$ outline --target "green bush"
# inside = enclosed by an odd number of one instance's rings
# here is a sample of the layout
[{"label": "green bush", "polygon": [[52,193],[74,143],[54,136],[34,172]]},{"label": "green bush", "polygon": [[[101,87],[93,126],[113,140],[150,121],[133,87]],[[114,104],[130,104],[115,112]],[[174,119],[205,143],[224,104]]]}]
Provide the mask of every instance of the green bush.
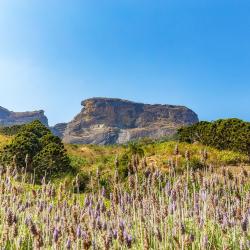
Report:
[{"label": "green bush", "polygon": [[36,178],[38,179],[44,176],[49,179],[60,175],[60,173],[69,171],[72,169],[70,165],[70,161],[68,157],[63,144],[60,139],[52,134],[50,130],[46,127],[39,121],[35,121],[22,127],[14,138],[11,143],[5,146],[0,154],[1,158],[0,159],[2,164],[7,165],[14,165],[19,170],[25,168],[28,173],[35,173]]},{"label": "green bush", "polygon": [[10,136],[16,135],[21,129],[24,125],[12,125],[14,126],[6,127],[0,127],[0,134]]},{"label": "green bush", "polygon": [[81,157],[79,156],[72,155],[68,156],[70,157],[71,166],[76,170],[74,171],[79,172],[83,166],[84,166],[88,163],[87,159]]},{"label": "green bush", "polygon": [[118,167],[118,171],[119,177],[122,179],[120,180],[125,180],[128,176],[129,171],[128,166],[129,165],[119,165]]},{"label": "green bush", "polygon": [[59,175],[64,172],[69,171],[70,161],[68,157],[64,148],[59,144],[52,142],[43,147],[33,158],[32,167],[34,169],[36,176],[41,177],[45,175],[49,177],[55,177]]},{"label": "green bush", "polygon": [[205,145],[211,146],[221,150],[230,150],[240,152],[246,154],[250,157],[250,123],[237,119],[222,119],[214,122],[200,122],[191,126],[182,128],[178,130],[178,137],[181,142],[186,142],[190,143],[199,142]]}]

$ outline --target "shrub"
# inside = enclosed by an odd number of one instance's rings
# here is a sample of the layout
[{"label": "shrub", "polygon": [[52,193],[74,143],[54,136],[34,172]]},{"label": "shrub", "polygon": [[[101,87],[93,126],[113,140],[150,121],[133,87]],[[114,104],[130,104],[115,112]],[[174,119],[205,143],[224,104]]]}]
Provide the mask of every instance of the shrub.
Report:
[{"label": "shrub", "polygon": [[128,176],[129,171],[128,166],[129,165],[119,165],[118,167],[118,171],[119,177],[122,179],[120,180],[125,180]]},{"label": "shrub", "polygon": [[36,177],[41,178],[44,174],[48,178],[54,177],[63,172],[71,170],[70,161],[67,155],[63,144],[60,139],[52,134],[50,130],[46,127],[39,121],[35,121],[22,127],[10,144],[6,145],[3,149],[1,153],[1,163],[7,165],[14,164],[18,170],[25,168],[28,173],[35,173]]},{"label": "shrub", "polygon": [[9,136],[16,135],[21,129],[24,125],[12,125],[14,126],[6,127],[0,127],[0,134]]},{"label": "shrub", "polygon": [[78,172],[82,169],[81,168],[87,164],[87,160],[86,159],[79,156],[73,155],[68,156],[70,157],[71,166],[75,169],[76,172]]},{"label": "shrub", "polygon": [[[6,145],[3,150],[1,154],[1,159],[2,163],[9,164],[13,163],[12,162],[14,157],[15,157],[15,163],[19,168],[26,167],[25,161],[26,155],[30,155],[29,156],[31,160],[41,149],[41,147],[39,143],[39,138],[34,134],[30,132],[23,131],[22,133],[17,134],[10,144]],[[27,169],[28,172],[31,169]]]},{"label": "shrub", "polygon": [[32,164],[32,168],[34,169],[36,176],[40,178],[44,176],[44,175],[49,177],[55,177],[59,175],[61,173],[69,171],[70,161],[68,157],[64,148],[59,144],[57,144],[53,142],[51,142],[45,146],[34,156]]},{"label": "shrub", "polygon": [[223,119],[213,122],[200,122],[194,125],[187,127],[182,128],[178,130],[178,137],[181,142],[186,142],[190,143],[199,142],[205,145],[211,146],[216,148],[222,150],[226,149],[227,150],[237,151],[246,154],[250,156],[250,123],[237,119]]}]

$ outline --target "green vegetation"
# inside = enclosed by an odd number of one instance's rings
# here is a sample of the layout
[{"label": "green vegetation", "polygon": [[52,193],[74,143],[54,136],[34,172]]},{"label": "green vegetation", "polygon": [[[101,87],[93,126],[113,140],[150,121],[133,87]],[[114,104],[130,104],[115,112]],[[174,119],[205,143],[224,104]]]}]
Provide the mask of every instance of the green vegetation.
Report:
[{"label": "green vegetation", "polygon": [[178,132],[178,136],[180,141],[189,143],[200,142],[201,144],[211,146],[221,150],[230,150],[246,154],[250,156],[250,123],[237,119],[224,119],[226,120],[221,119],[214,122],[200,122],[194,125],[187,127],[181,128]]},{"label": "green vegetation", "polygon": [[[101,177],[100,183],[110,191],[110,179],[115,171],[114,162],[116,162],[120,180],[125,182],[133,167],[134,161],[144,160],[151,166],[155,166],[163,172],[168,172],[171,165],[176,164],[177,172],[182,173],[185,169],[187,151],[191,158],[189,164],[191,169],[201,169],[204,165],[212,165],[215,169],[221,166],[248,164],[249,160],[248,156],[244,153],[217,149],[197,143],[191,144],[183,142],[179,143],[175,141],[156,141],[148,139],[144,139],[137,142],[133,142],[126,145],[112,145],[108,146],[88,145],[63,145],[60,139],[52,135],[48,128],[44,127],[39,121],[25,126],[23,126],[15,136],[0,136],[1,162],[5,165],[17,166],[19,170],[24,169],[40,178],[46,173],[46,178],[50,179],[52,176],[57,183],[64,179],[69,187],[69,185],[78,173],[81,192],[89,192],[93,187],[98,188],[97,180],[89,178],[98,171]],[[203,161],[204,151],[208,155],[205,164]],[[178,155],[174,152],[178,143]]]},{"label": "green vegetation", "polygon": [[43,125],[40,121],[35,121],[22,127],[10,143],[3,147],[1,151],[0,156],[1,163],[5,165],[5,166],[10,165],[17,168],[17,170],[22,171],[22,169],[30,173],[35,175],[36,179],[40,179],[44,176],[49,179],[56,176],[60,175],[64,172],[70,171],[70,162],[63,144],[59,138],[53,135],[48,128]]},{"label": "green vegetation", "polygon": [[11,137],[9,136],[1,135],[0,133],[0,150],[11,141]]},{"label": "green vegetation", "polygon": [[[133,172],[133,164],[139,161],[146,162],[148,166],[153,166],[165,173],[169,172],[171,166],[175,165],[176,171],[181,174],[185,171],[187,162],[186,154],[188,153],[190,158],[189,167],[194,170],[201,169],[211,165],[215,171],[219,170],[221,166],[227,166],[246,165],[249,163],[249,159],[247,155],[237,152],[225,150],[220,150],[199,144],[179,143],[171,141],[169,142],[158,142],[148,141],[146,142],[134,143],[126,145],[113,145],[109,146],[89,145],[66,145],[66,148],[71,160],[71,164],[78,173],[84,176],[95,176],[97,171],[98,171],[101,177],[100,183],[110,190],[112,187],[110,180],[114,174],[116,167],[119,174],[119,180],[126,183],[129,172]],[[84,192],[89,192],[93,187],[97,188],[98,184],[97,179],[92,178],[92,183],[90,178],[84,178]],[[175,151],[176,146],[178,146],[178,155]]]},{"label": "green vegetation", "polygon": [[[0,248],[7,249],[117,249],[248,249],[250,235],[249,210],[250,168],[240,166],[249,163],[249,157],[241,152],[217,149],[203,144],[172,141],[157,141],[146,139],[124,145],[99,146],[95,145],[65,145],[44,126],[38,120],[22,127],[14,136],[0,135],[0,160],[4,168],[0,167]],[[43,182],[34,183],[34,176]]]},{"label": "green vegetation", "polygon": [[14,126],[6,127],[0,127],[0,134],[3,135],[11,136],[15,135],[21,130],[24,125],[12,125]]}]

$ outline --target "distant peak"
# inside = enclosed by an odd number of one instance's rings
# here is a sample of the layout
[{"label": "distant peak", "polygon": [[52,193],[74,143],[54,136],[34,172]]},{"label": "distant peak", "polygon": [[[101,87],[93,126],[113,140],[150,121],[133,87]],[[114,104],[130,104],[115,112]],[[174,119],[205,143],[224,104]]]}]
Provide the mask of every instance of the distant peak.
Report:
[{"label": "distant peak", "polygon": [[43,114],[45,113],[44,110],[31,111],[19,112],[14,112],[0,106],[0,126],[10,126],[28,123],[33,121],[36,120],[40,120],[44,125],[48,126],[48,120],[46,116]]}]

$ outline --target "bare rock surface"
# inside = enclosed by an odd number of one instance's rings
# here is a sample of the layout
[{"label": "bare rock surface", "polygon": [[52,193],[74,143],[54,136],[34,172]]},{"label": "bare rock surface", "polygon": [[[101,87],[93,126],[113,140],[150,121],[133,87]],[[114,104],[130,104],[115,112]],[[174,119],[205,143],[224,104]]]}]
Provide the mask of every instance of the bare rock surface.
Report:
[{"label": "bare rock surface", "polygon": [[0,107],[0,126],[9,126],[25,124],[31,122],[35,120],[40,120],[44,125],[48,126],[48,120],[46,116],[44,115],[44,111],[42,110],[37,111],[17,112],[10,111],[2,107]]},{"label": "bare rock surface", "polygon": [[82,105],[83,107],[81,111],[72,121],[67,124],[56,125],[54,128],[60,129],[59,134],[65,143],[84,144],[110,144],[119,143],[119,144],[145,137],[156,139],[173,134],[182,126],[193,124],[198,122],[198,115],[191,110],[183,106],[165,105],[157,104],[153,105],[133,102],[125,100],[112,98],[93,98],[82,101]]},{"label": "bare rock surface", "polygon": [[50,127],[50,129],[54,135],[58,136],[58,137],[62,138],[65,130],[67,126],[67,123],[59,123],[52,127]]}]

